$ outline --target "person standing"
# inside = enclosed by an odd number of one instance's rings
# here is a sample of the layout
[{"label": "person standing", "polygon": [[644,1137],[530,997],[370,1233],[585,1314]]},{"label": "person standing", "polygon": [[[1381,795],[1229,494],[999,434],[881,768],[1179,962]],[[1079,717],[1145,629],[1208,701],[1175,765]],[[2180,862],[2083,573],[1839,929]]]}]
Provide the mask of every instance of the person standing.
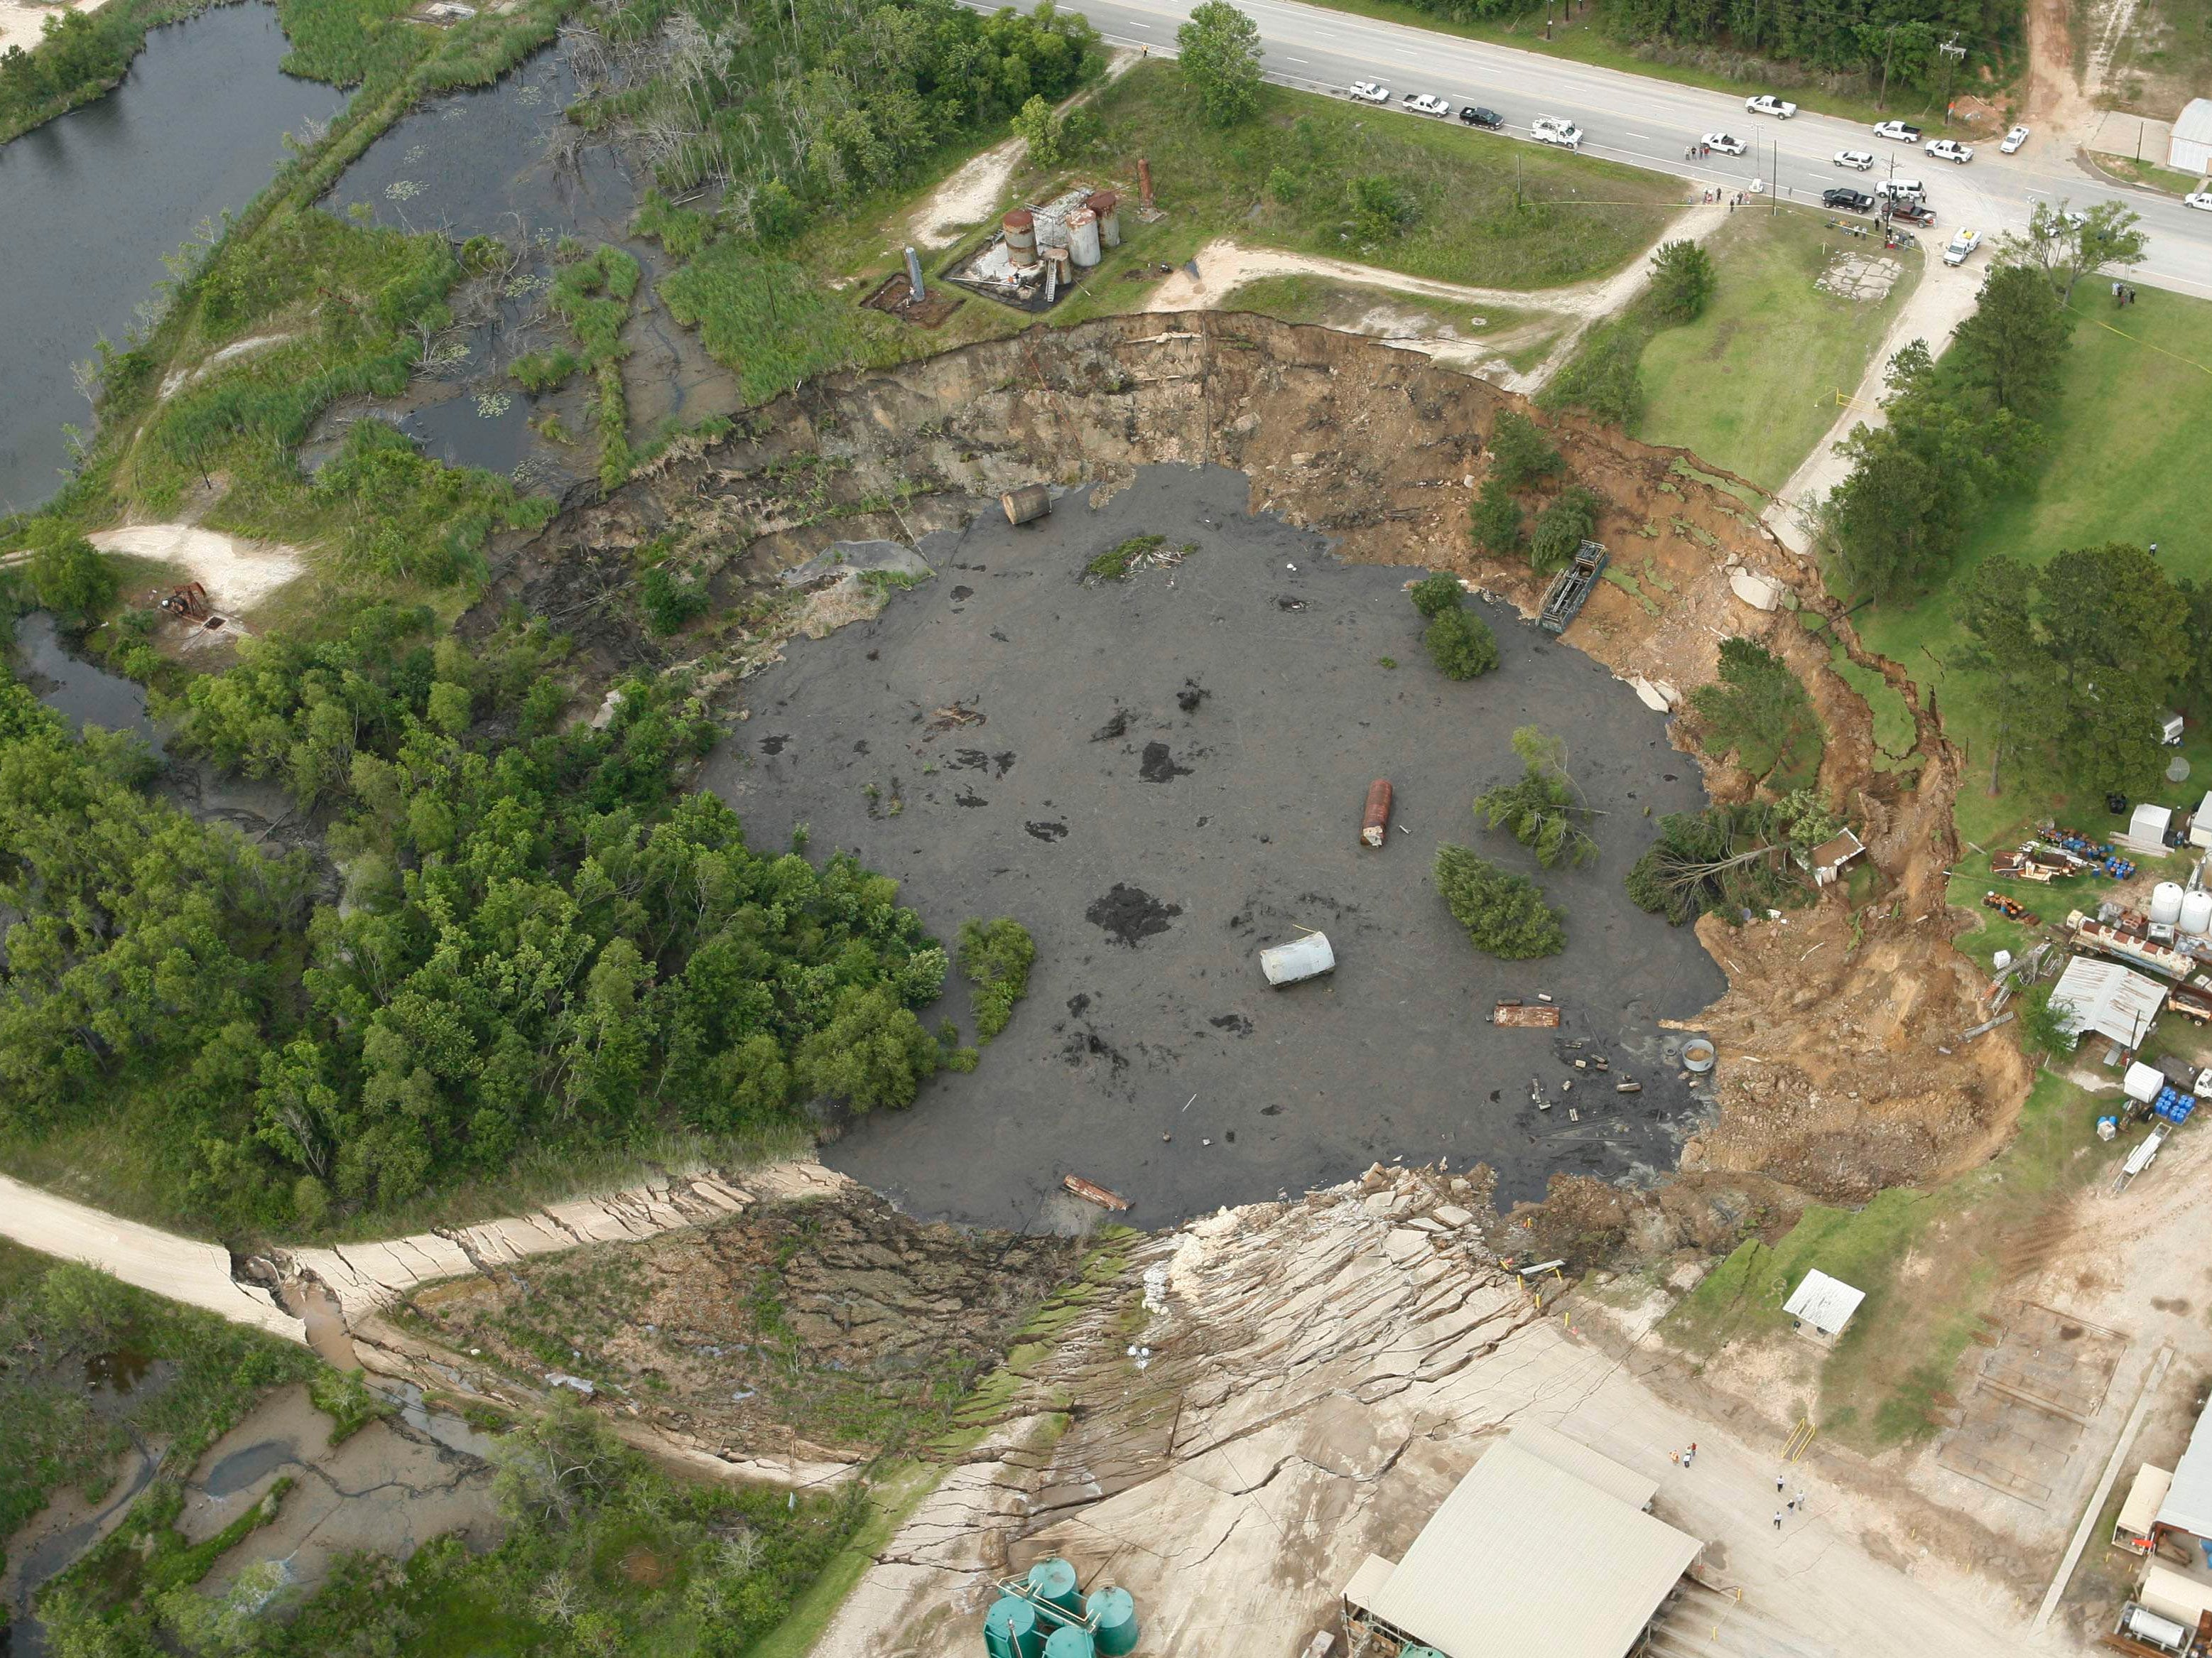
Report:
[{"label": "person standing", "polygon": [[1775,1485],[1778,1496],[1782,1495],[1784,1490],[1785,1479],[1784,1474],[1778,1473],[1775,1478]]},{"label": "person standing", "polygon": [[1775,1529],[1778,1532],[1782,1529],[1784,1519],[1784,1511],[1778,1509],[1773,1515],[1772,1522]]}]

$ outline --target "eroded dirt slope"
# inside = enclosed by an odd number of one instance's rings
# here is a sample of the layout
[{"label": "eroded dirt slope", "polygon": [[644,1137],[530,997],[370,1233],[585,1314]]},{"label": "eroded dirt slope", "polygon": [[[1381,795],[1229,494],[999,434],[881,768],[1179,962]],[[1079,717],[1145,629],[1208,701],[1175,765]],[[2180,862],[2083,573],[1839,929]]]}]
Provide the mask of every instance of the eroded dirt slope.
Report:
[{"label": "eroded dirt slope", "polygon": [[[1497,416],[1521,401],[1480,381],[1357,337],[1234,313],[1122,317],[973,346],[891,371],[818,380],[765,407],[728,440],[679,450],[611,500],[566,515],[511,555],[477,616],[488,623],[516,599],[573,629],[608,664],[653,653],[623,608],[634,549],[655,540],[714,583],[726,608],[708,635],[709,685],[732,678],[775,649],[775,632],[746,621],[774,575],[841,539],[916,537],[988,507],[999,492],[1036,481],[1118,487],[1146,462],[1218,463],[1249,474],[1253,507],[1329,534],[1347,559],[1456,570],[1532,611],[1544,585],[1523,567],[1483,561],[1470,549],[1466,520]],[[1623,581],[1601,586],[1569,639],[1618,674],[1686,689],[1712,677],[1719,640],[1747,632],[1784,655],[1810,688],[1831,734],[1820,781],[1860,828],[1885,878],[1878,898],[1851,914],[1838,896],[1785,921],[1702,929],[1733,987],[1704,1021],[1723,1042],[1719,1120],[1689,1148],[1689,1164],[1771,1174],[1814,1195],[1851,1200],[1885,1184],[1932,1178],[1982,1157],[2008,1130],[2027,1078],[2002,1038],[1960,1048],[1954,1038],[1979,1021],[1972,969],[1952,950],[1942,876],[1956,849],[1949,817],[1958,762],[1901,671],[1885,670],[1917,720],[1922,763],[1913,773],[1877,772],[1869,709],[1830,669],[1828,638],[1806,624],[1824,616],[1861,665],[1871,665],[1808,566],[1757,523],[1748,488],[1698,470],[1685,455],[1568,422],[1554,429],[1574,477],[1607,501],[1599,530]],[[1730,592],[1735,571],[1764,574],[1786,592],[1782,609],[1757,610]],[[1742,791],[1747,780],[1705,760],[1716,795]]]}]

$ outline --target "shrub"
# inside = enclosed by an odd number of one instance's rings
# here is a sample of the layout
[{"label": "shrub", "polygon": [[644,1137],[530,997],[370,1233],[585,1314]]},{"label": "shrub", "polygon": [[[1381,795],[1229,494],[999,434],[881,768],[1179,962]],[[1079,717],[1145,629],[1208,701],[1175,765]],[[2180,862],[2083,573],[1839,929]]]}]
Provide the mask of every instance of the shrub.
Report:
[{"label": "shrub", "polygon": [[1418,218],[1418,210],[1413,200],[1394,180],[1384,175],[1364,175],[1351,179],[1346,189],[1352,215],[1351,229],[1360,241],[1373,242],[1387,240],[1398,235]]},{"label": "shrub", "polygon": [[1498,416],[1490,442],[1492,477],[1510,490],[1518,489],[1540,478],[1558,473],[1565,464],[1559,452],[1551,445],[1534,422],[1518,410],[1509,410]]},{"label": "shrub", "polygon": [[679,580],[664,568],[658,565],[644,573],[640,587],[641,600],[649,631],[658,637],[673,634],[705,610],[708,601],[702,586],[696,580]]},{"label": "shrub", "polygon": [[1640,357],[1649,337],[1650,322],[1633,317],[1598,331],[1543,392],[1541,404],[1548,410],[1576,408],[1628,430],[1642,414],[1645,393],[1640,380]]},{"label": "shrub", "polygon": [[1487,790],[1475,799],[1474,810],[1490,828],[1506,826],[1522,845],[1533,850],[1545,868],[1582,865],[1596,859],[1597,846],[1578,821],[1591,815],[1564,765],[1565,744],[1531,726],[1515,730],[1511,746],[1525,764],[1521,780]]},{"label": "shrub", "polygon": [[1589,537],[1595,527],[1596,513],[1602,503],[1594,493],[1577,485],[1565,489],[1538,514],[1530,544],[1530,564],[1539,574],[1553,574],[1566,568],[1583,541]]},{"label": "shrub", "polygon": [[1432,620],[1443,613],[1460,610],[1462,605],[1463,591],[1456,579],[1447,574],[1437,573],[1415,582],[1409,591],[1409,596],[1415,609],[1424,618]]},{"label": "shrub", "polygon": [[1470,515],[1470,537],[1480,549],[1494,556],[1507,556],[1520,550],[1525,538],[1522,511],[1504,480],[1494,476],[1485,483]]},{"label": "shrub", "polygon": [[1558,953],[1565,944],[1563,912],[1543,902],[1542,890],[1532,882],[1495,866],[1466,847],[1446,844],[1439,847],[1435,865],[1436,886],[1455,920],[1467,928],[1471,942],[1480,950],[1504,960],[1527,960]]},{"label": "shrub", "polygon": [[961,970],[975,987],[973,999],[978,1043],[988,1043],[1007,1025],[1016,1003],[1026,993],[1029,975],[1036,954],[1033,939],[1022,925],[1008,916],[985,921],[970,919],[963,923],[958,940],[957,960]]},{"label": "shrub", "polygon": [[1459,682],[1475,677],[1495,668],[1500,660],[1496,639],[1486,623],[1478,616],[1457,608],[1436,615],[1426,632],[1424,641],[1435,665],[1448,677]]},{"label": "shrub", "polygon": [[1698,244],[1685,240],[1662,243],[1653,258],[1652,305],[1658,317],[1671,324],[1685,324],[1695,320],[1705,310],[1717,288],[1717,268],[1710,254]]}]

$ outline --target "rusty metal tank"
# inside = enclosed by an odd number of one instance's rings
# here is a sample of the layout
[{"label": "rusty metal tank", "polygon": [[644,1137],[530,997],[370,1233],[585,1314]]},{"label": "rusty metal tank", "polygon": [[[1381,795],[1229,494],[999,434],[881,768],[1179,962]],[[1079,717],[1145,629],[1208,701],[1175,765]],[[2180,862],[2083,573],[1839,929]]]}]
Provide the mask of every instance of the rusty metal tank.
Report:
[{"label": "rusty metal tank", "polygon": [[1388,779],[1379,779],[1371,783],[1366,799],[1360,839],[1369,847],[1381,847],[1386,839],[1394,796],[1393,786]]},{"label": "rusty metal tank", "polygon": [[1028,269],[1037,264],[1036,241],[1034,216],[1027,209],[1017,208],[1003,216],[1001,224],[1012,264],[1017,269]]},{"label": "rusty metal tank", "polygon": [[1119,197],[1116,191],[1103,190],[1092,193],[1085,202],[1085,206],[1097,216],[1100,243],[1106,249],[1120,246],[1121,238],[1118,214]]}]

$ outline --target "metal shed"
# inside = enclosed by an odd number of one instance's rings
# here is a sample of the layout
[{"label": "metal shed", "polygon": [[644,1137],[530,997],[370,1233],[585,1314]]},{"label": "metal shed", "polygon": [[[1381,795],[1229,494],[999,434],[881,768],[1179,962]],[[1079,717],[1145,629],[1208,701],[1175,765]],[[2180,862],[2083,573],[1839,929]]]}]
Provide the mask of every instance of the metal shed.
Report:
[{"label": "metal shed", "polygon": [[2199,1416],[2188,1445],[2175,1468],[2168,1489],[2159,1507],[2155,1521],[2160,1526],[2184,1531],[2200,1537],[2212,1537],[2212,1410]]},{"label": "metal shed", "polygon": [[2131,1051],[2139,1048],[2148,1035],[2166,1000],[2166,988],[2147,977],[2117,964],[2078,956],[2070,961],[2051,991],[2051,1004],[2069,1036],[2094,1030]]},{"label": "metal shed", "polygon": [[1826,1341],[1839,1335],[1864,1299],[1864,1292],[1814,1268],[1809,1271],[1785,1302],[1784,1311],[1818,1338]]},{"label": "metal shed", "polygon": [[2165,839],[2173,815],[2171,807],[2145,804],[2134,808],[2127,830],[2114,838],[2119,844],[2143,856],[2161,857],[2167,852]]},{"label": "metal shed", "polygon": [[1370,1589],[1367,1564],[1358,1576],[1372,1620],[1408,1644],[1425,1644],[1451,1658],[1623,1658],[1638,1646],[1655,1615],[1700,1552],[1701,1542],[1524,1448],[1516,1435],[1492,1446],[1449,1495],[1386,1579]]},{"label": "metal shed", "polygon": [[2204,1612],[2212,1612],[2212,1584],[2153,1561],[2148,1568],[2137,1595],[2138,1603],[2152,1612],[2195,1630]]},{"label": "metal shed", "polygon": [[2172,1472],[2148,1463],[2140,1467],[2118,1514],[2112,1540],[2112,1545],[2147,1554],[2152,1547],[2152,1533],[2158,1514],[2173,1480]]},{"label": "metal shed", "polygon": [[2199,97],[2187,104],[2172,125],[2168,165],[2174,170],[2203,176],[2212,173],[2212,98]]}]

